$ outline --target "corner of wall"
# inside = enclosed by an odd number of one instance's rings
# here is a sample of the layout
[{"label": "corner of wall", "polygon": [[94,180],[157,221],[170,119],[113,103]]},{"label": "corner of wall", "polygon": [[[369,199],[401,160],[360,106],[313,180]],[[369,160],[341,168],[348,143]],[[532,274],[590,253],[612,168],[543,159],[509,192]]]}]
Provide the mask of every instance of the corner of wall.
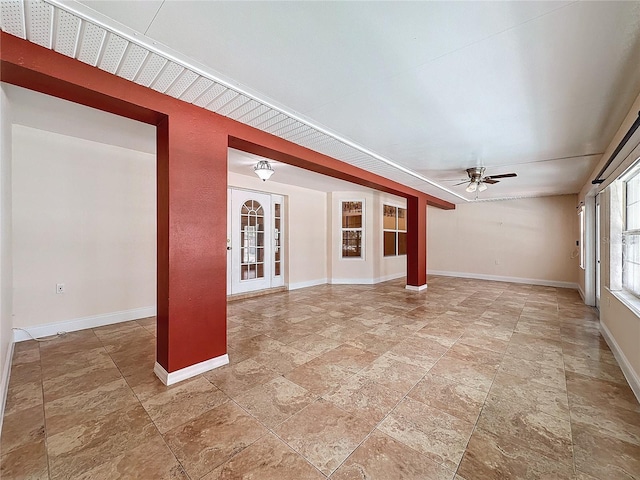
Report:
[{"label": "corner of wall", "polygon": [[12,222],[11,215],[12,211],[11,202],[12,197],[11,188],[11,167],[12,137],[11,106],[3,85],[0,85],[0,375],[0,432],[1,430],[9,379],[13,349],[12,321],[12,292],[13,282],[12,273],[13,269],[12,260]]}]

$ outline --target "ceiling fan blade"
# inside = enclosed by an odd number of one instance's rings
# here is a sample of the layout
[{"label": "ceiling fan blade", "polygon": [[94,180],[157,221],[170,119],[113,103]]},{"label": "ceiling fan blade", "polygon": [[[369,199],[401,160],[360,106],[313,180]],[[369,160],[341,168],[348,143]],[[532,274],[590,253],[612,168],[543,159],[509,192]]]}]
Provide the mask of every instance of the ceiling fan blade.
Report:
[{"label": "ceiling fan blade", "polygon": [[485,177],[489,179],[504,178],[515,177],[518,175],[515,173],[508,173],[506,174],[492,175]]},{"label": "ceiling fan blade", "polygon": [[464,184],[469,183],[469,180],[465,180],[465,181],[455,184],[452,186],[456,186]]},{"label": "ceiling fan blade", "polygon": [[499,183],[499,180],[494,180],[493,178],[489,177],[485,177],[483,180],[484,183],[491,184]]}]

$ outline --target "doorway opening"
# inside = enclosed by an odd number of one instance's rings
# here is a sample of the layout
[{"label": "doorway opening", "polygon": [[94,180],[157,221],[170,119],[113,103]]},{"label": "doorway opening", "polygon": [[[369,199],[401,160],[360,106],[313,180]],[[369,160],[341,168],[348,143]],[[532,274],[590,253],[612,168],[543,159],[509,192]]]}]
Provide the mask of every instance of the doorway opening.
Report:
[{"label": "doorway opening", "polygon": [[227,285],[228,295],[235,295],[284,287],[285,260],[284,249],[285,220],[284,215],[284,196],[275,194],[232,188],[228,190]]}]

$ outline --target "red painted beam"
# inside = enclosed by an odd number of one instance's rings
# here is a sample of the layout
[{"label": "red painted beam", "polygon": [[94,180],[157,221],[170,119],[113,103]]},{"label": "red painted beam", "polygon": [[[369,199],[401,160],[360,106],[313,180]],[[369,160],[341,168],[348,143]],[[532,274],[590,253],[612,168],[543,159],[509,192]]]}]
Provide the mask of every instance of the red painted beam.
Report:
[{"label": "red painted beam", "polygon": [[407,268],[409,284],[420,286],[426,284],[426,203],[451,210],[455,205],[240,123],[131,82],[19,38],[0,32],[0,80],[102,110],[152,124],[157,126],[158,296],[158,361],[169,373],[226,353],[226,213],[227,145],[407,198],[409,222]]}]

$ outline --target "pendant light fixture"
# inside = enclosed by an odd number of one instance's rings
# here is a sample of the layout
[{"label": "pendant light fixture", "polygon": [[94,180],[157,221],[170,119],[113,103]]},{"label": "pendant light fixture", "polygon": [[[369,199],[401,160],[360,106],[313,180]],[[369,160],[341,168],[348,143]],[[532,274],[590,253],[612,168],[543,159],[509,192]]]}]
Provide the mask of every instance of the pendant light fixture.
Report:
[{"label": "pendant light fixture", "polygon": [[270,178],[274,172],[273,168],[267,160],[260,160],[254,168],[254,171],[258,177],[264,181]]}]

